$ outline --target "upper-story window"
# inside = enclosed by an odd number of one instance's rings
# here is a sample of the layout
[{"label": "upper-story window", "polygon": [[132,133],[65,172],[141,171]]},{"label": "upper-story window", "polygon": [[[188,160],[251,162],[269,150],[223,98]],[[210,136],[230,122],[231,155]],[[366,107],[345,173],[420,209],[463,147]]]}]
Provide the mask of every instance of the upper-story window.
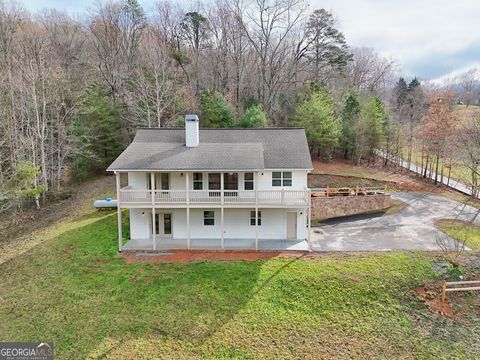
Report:
[{"label": "upper-story window", "polygon": [[254,190],[254,176],[253,172],[249,172],[244,174],[244,190]]},{"label": "upper-story window", "polygon": [[272,186],[276,187],[281,186],[292,186],[292,172],[272,172]]},{"label": "upper-story window", "polygon": [[227,190],[238,190],[238,173],[224,173],[224,189]]},{"label": "upper-story window", "polygon": [[193,189],[196,190],[202,190],[203,188],[203,174],[201,173],[193,173]]}]

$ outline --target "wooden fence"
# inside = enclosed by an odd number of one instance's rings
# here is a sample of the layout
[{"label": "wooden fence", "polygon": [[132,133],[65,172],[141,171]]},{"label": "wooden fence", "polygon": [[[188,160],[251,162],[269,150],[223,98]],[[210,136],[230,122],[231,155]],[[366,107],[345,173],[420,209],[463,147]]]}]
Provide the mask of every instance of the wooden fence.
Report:
[{"label": "wooden fence", "polygon": [[473,291],[480,290],[480,280],[476,280],[474,281],[464,281],[448,282],[444,281],[442,285],[442,294],[441,298],[442,302],[446,302],[446,293],[448,292],[471,291]]}]

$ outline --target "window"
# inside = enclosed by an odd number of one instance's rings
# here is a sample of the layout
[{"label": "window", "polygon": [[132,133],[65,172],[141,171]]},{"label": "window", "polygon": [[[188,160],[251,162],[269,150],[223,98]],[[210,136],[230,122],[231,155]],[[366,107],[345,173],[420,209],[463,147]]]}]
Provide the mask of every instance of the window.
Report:
[{"label": "window", "polygon": [[169,190],[169,174],[167,173],[161,173],[161,189],[164,190]]},{"label": "window", "polygon": [[[250,214],[250,224],[251,226],[255,226],[255,211],[251,211]],[[260,226],[261,226],[261,211],[258,211],[258,218],[257,225]]]},{"label": "window", "polygon": [[221,186],[220,185],[220,173],[210,173],[208,174],[209,190],[220,190]]},{"label": "window", "polygon": [[292,186],[292,172],[283,172],[283,186]]},{"label": "window", "polygon": [[204,211],[204,226],[214,226],[214,211]]},{"label": "window", "polygon": [[281,182],[282,174],[281,172],[273,172],[272,175],[272,186],[281,186]]},{"label": "window", "polygon": [[202,173],[193,173],[193,189],[196,190],[202,190],[203,188],[203,178]]},{"label": "window", "polygon": [[292,186],[292,172],[272,172],[272,186],[282,186]]},{"label": "window", "polygon": [[224,189],[227,190],[238,190],[238,173],[224,173]]},{"label": "window", "polygon": [[147,185],[146,185],[148,190],[151,190],[152,188],[151,178],[151,174],[149,173],[147,173],[146,176],[146,181]]},{"label": "window", "polygon": [[244,190],[254,190],[254,176],[252,172],[250,172],[244,174]]}]

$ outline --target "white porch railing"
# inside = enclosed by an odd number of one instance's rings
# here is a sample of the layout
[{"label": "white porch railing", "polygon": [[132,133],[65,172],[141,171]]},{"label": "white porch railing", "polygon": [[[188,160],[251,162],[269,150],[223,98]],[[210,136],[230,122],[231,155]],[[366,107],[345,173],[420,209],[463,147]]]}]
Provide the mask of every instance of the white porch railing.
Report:
[{"label": "white porch railing", "polygon": [[154,190],[152,195],[152,190],[135,190],[130,187],[120,188],[120,203],[126,205],[143,205],[194,204],[198,205],[200,204],[251,205],[294,205],[305,206],[309,204],[310,190],[259,190],[255,191],[233,190]]}]

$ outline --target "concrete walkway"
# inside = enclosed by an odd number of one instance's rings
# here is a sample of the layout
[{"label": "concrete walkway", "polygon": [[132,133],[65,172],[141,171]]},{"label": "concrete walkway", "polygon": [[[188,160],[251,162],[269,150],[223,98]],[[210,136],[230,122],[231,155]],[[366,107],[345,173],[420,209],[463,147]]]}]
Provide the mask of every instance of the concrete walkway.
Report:
[{"label": "concrete walkway", "polygon": [[[308,243],[304,240],[290,240],[268,239],[259,239],[258,244],[259,250],[268,251],[283,251],[287,250],[304,251],[308,250]],[[156,250],[187,249],[188,239],[156,238]],[[224,241],[224,250],[255,250],[255,239],[226,239]],[[217,250],[221,249],[221,239],[199,239],[193,238],[190,243],[191,250]],[[153,239],[131,239],[123,246],[123,250],[136,250],[153,251]]]},{"label": "concrete walkway", "polygon": [[[453,189],[469,196],[471,196],[472,192],[471,188],[465,184],[457,181],[453,179],[447,180],[447,176],[444,176],[443,181],[441,181],[441,176],[439,173],[436,180],[440,183],[443,183],[444,185]],[[414,163],[410,163],[410,167],[407,161],[403,160],[403,161],[396,159],[389,159],[388,161],[396,163],[402,167],[422,176],[425,170],[419,165]],[[426,175],[429,179],[435,180],[435,172],[431,173],[428,169]],[[377,150],[377,155],[385,159],[385,152]]]},{"label": "concrete walkway", "polygon": [[317,251],[372,251],[395,250],[440,250],[436,242],[436,236],[442,233],[433,226],[436,220],[445,218],[469,221],[480,224],[480,210],[437,195],[419,193],[393,193],[392,198],[407,202],[408,206],[396,214],[379,216],[356,216],[328,221],[326,225],[316,228],[312,228],[312,250]]}]

